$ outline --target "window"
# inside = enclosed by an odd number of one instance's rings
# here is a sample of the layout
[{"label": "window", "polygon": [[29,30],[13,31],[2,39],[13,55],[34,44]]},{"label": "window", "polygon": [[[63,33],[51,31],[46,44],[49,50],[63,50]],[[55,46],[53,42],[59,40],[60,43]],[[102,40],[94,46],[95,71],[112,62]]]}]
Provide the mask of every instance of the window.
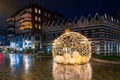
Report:
[{"label": "window", "polygon": [[99,29],[96,29],[96,30],[95,34],[96,32],[95,37],[99,37]]},{"label": "window", "polygon": [[88,37],[91,37],[91,30],[88,30]]},{"label": "window", "polygon": [[41,20],[40,16],[38,19],[39,23]]},{"label": "window", "polygon": [[83,36],[85,31],[83,30],[82,30],[81,33]]},{"label": "window", "polygon": [[40,36],[38,35],[36,35],[35,38],[35,40],[40,40]]},{"label": "window", "polygon": [[37,24],[35,24],[35,28],[37,28]]},{"label": "window", "polygon": [[37,8],[35,8],[35,12],[37,13]]},{"label": "window", "polygon": [[35,20],[37,21],[37,16],[35,16]]},{"label": "window", "polygon": [[51,17],[49,13],[48,16],[49,19]]},{"label": "window", "polygon": [[41,14],[41,10],[38,10],[38,13]]},{"label": "window", "polygon": [[44,16],[48,17],[47,16],[47,13],[45,11]]},{"label": "window", "polygon": [[39,29],[41,29],[41,25],[39,25]]},{"label": "window", "polygon": [[3,39],[5,39],[5,36],[3,36]]}]

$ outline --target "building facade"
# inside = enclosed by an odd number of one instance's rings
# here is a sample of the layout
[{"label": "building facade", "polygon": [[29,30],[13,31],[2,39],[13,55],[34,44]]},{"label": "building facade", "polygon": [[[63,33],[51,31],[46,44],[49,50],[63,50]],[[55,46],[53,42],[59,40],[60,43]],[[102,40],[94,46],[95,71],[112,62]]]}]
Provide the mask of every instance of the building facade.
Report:
[{"label": "building facade", "polygon": [[8,25],[9,23],[8,32],[8,38],[10,42],[10,47],[8,48],[12,48],[14,50],[19,50],[21,51],[29,49],[35,49],[37,51],[42,48],[42,43],[43,37],[42,30],[45,28],[41,25],[46,25],[55,24],[53,23],[64,21],[62,20],[66,18],[62,15],[56,12],[53,12],[41,7],[42,6],[39,6],[35,4],[30,4],[21,9],[15,12],[7,21]]},{"label": "building facade", "polygon": [[52,48],[52,41],[63,33],[64,33],[65,27],[69,27],[71,31],[79,32],[80,33],[88,38],[91,43],[92,47],[92,53],[104,55],[120,55],[120,24],[119,20],[112,17],[113,16],[105,15],[107,14],[100,16],[97,12],[93,18],[90,14],[87,18],[86,18],[82,16],[80,19],[75,18],[73,21],[69,19],[64,25],[64,23],[52,25],[48,26],[50,27],[46,26],[44,27],[46,27],[43,33],[44,33],[45,37],[44,36],[44,41],[43,43],[45,47],[45,51],[50,52]]},{"label": "building facade", "polygon": [[7,32],[7,31],[3,29],[0,29],[0,52],[2,52],[2,50],[6,47],[10,45],[8,40],[7,39],[7,34],[6,36]]},{"label": "building facade", "polygon": [[80,19],[75,18],[74,20],[68,19],[67,21],[64,16],[58,13],[54,12],[52,12],[41,7],[33,4],[31,4],[18,11],[10,17],[7,21],[9,25],[8,32],[9,33],[8,38],[10,41],[10,48],[11,48],[22,51],[30,48],[39,51],[37,50],[42,49],[46,52],[44,53],[51,53],[52,47],[52,41],[56,38],[63,34],[66,27],[70,28],[71,31],[79,32],[80,33],[88,38],[91,43],[92,47],[92,53],[104,55],[120,55],[120,23],[118,19],[116,19],[113,17],[105,14],[100,16],[97,12],[95,15],[95,16],[88,15],[87,17],[82,16]]}]

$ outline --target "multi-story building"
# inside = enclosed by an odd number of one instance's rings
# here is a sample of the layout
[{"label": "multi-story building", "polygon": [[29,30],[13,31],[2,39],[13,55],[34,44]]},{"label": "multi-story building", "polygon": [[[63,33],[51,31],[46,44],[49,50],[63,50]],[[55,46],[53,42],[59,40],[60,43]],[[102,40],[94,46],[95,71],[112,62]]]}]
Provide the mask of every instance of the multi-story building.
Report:
[{"label": "multi-story building", "polygon": [[10,41],[10,48],[14,48],[14,50],[23,50],[31,48],[33,49],[40,50],[38,49],[42,48],[42,43],[43,39],[42,36],[43,38],[42,30],[44,29],[43,25],[48,25],[53,24],[57,22],[59,23],[64,19],[66,18],[62,15],[56,12],[53,12],[46,9],[42,7],[35,4],[30,4],[21,9],[17,11],[8,19],[7,20],[8,25],[9,23],[8,31],[9,35],[8,33],[8,38]]},{"label": "multi-story building", "polygon": [[89,16],[85,18],[83,15],[80,19],[75,18],[74,20],[68,19],[68,21],[66,21],[65,17],[55,12],[52,12],[43,8],[39,6],[35,5],[31,4],[33,5],[29,5],[13,14],[7,21],[11,26],[8,30],[9,30],[9,34],[8,37],[10,41],[10,48],[18,49],[19,50],[26,49],[30,48],[38,50],[41,48],[45,50],[45,53],[50,53],[52,48],[52,41],[63,33],[66,27],[69,27],[71,31],[79,32],[80,33],[88,38],[91,43],[92,47],[92,53],[107,55],[120,55],[120,24],[119,20],[114,18],[111,16],[105,14],[100,16],[97,12],[93,18],[90,14]]},{"label": "multi-story building", "polygon": [[100,16],[97,12],[93,18],[90,14],[87,18],[86,18],[82,16],[81,18],[77,20],[77,18],[76,18],[72,21],[69,19],[65,24],[61,23],[62,24],[57,24],[57,23],[54,25],[51,24],[49,27],[45,25],[46,28],[45,28],[44,32],[43,32],[45,36],[44,41],[43,43],[45,47],[45,51],[50,52],[52,47],[52,44],[51,44],[53,40],[59,36],[60,34],[64,33],[65,28],[66,26],[70,28],[72,32],[73,31],[78,32],[87,37],[91,43],[92,47],[92,53],[107,55],[120,55],[120,24],[119,20],[112,17],[113,16],[105,15],[107,14]]}]

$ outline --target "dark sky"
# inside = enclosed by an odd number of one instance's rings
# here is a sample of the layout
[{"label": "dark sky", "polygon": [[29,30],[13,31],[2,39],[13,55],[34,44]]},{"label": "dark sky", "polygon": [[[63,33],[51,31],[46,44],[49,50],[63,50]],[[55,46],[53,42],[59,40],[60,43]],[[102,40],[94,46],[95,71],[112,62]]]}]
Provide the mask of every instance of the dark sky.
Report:
[{"label": "dark sky", "polygon": [[2,28],[7,26],[5,21],[6,21],[7,18],[13,13],[20,8],[24,7],[26,4],[31,3],[36,3],[44,7],[45,8],[50,9],[48,10],[56,11],[64,15],[68,18],[72,18],[76,16],[79,18],[83,15],[84,16],[88,16],[86,15],[90,14],[94,15],[97,11],[99,14],[103,14],[105,13],[109,14],[113,16],[117,16],[120,15],[120,0],[0,0],[0,27],[2,27]]}]

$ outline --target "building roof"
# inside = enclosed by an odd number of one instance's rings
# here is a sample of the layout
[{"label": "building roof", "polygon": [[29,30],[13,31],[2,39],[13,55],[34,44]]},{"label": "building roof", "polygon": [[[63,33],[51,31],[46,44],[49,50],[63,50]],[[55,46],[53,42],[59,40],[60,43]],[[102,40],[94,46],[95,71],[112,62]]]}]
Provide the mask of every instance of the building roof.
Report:
[{"label": "building roof", "polygon": [[33,8],[31,7],[43,9],[44,10],[50,13],[59,15],[60,16],[65,18],[65,16],[55,11],[51,11],[47,9],[42,7],[42,6],[36,4],[30,3],[29,4],[22,8],[16,11],[15,13],[11,15],[11,19],[12,18],[14,17],[22,11],[28,8]]}]

